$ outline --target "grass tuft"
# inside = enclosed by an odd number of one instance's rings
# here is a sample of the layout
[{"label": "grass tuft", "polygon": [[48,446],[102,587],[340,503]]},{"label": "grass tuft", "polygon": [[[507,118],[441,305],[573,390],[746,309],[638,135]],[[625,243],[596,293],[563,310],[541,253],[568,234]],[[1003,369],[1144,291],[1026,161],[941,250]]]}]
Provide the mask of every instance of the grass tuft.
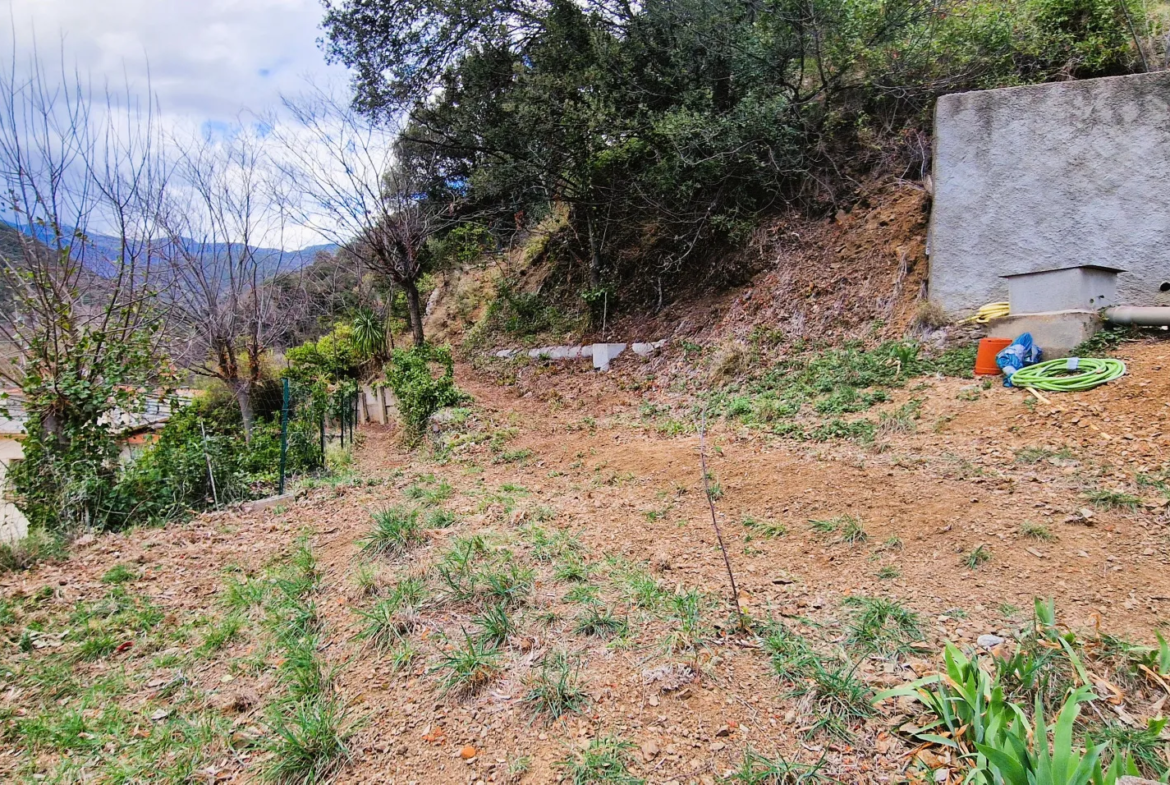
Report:
[{"label": "grass tuft", "polygon": [[480,628],[479,635],[481,639],[498,647],[504,645],[510,636],[514,634],[516,630],[515,623],[508,614],[507,605],[503,602],[488,606],[482,613],[473,619]]},{"label": "grass tuft", "polygon": [[965,557],[963,561],[966,566],[970,569],[976,569],[991,560],[992,556],[990,549],[985,545],[981,544]]},{"label": "grass tuft", "polygon": [[376,556],[397,555],[424,541],[424,537],[417,510],[409,510],[399,507],[390,507],[373,513],[372,518],[375,526],[374,530],[363,542],[361,549],[363,553]]},{"label": "grass tuft", "polygon": [[104,573],[101,579],[102,583],[117,585],[137,580],[138,574],[128,566],[123,564],[117,564]]},{"label": "grass tuft", "polygon": [[807,765],[788,761],[782,756],[770,758],[755,752],[749,747],[745,751],[742,763],[738,769],[728,776],[727,782],[743,785],[807,785],[812,783],[829,782],[826,778],[819,774],[822,764]]},{"label": "grass tuft", "polygon": [[265,780],[282,785],[306,785],[329,780],[350,757],[347,741],[353,729],[346,710],[340,702],[332,697],[320,697],[299,701],[289,709],[273,712],[269,722],[273,735],[263,746],[273,756],[263,772]]},{"label": "grass tuft", "polygon": [[363,626],[356,635],[356,639],[364,641],[376,649],[387,651],[400,643],[404,636],[408,635],[414,625],[412,620],[401,612],[402,600],[397,597],[391,597],[378,602],[368,610],[357,610],[356,612],[364,621]]},{"label": "grass tuft", "polygon": [[792,682],[803,679],[817,662],[820,657],[809,645],[805,638],[792,632],[779,624],[771,630],[765,639],[765,649],[769,653],[773,670],[781,680]]},{"label": "grass tuft", "polygon": [[1133,510],[1138,508],[1142,502],[1141,498],[1124,492],[1106,489],[1096,489],[1086,492],[1085,496],[1096,506],[1103,509],[1126,509]]},{"label": "grass tuft", "polygon": [[579,684],[578,669],[563,652],[553,652],[542,658],[540,671],[528,680],[528,690],[523,699],[536,715],[545,717],[548,721],[552,722],[569,713],[581,711],[588,704],[588,695]]},{"label": "grass tuft", "polygon": [[841,541],[848,544],[859,544],[868,540],[868,536],[859,520],[851,516],[843,516],[841,532]]},{"label": "grass tuft", "polygon": [[586,748],[575,754],[556,762],[554,766],[564,772],[563,780],[575,785],[638,785],[645,782],[629,772],[634,746],[631,742],[611,736],[606,736],[591,740]]},{"label": "grass tuft", "polygon": [[914,644],[922,639],[922,634],[917,614],[901,605],[897,600],[856,597],[846,601],[846,606],[852,609],[848,631],[848,641],[849,645],[868,652],[872,652],[887,656],[915,650]]},{"label": "grass tuft", "polygon": [[1019,531],[1021,536],[1040,541],[1050,542],[1058,538],[1044,525],[1031,522],[1024,522],[1020,524]]},{"label": "grass tuft", "polygon": [[766,538],[772,538],[785,536],[788,532],[787,527],[783,524],[770,521],[763,521],[747,516],[742,521],[742,525],[746,528]]},{"label": "grass tuft", "polygon": [[629,628],[627,618],[617,616],[607,607],[591,604],[579,613],[574,622],[574,631],[579,634],[607,639],[627,635]]},{"label": "grass tuft", "polygon": [[873,714],[873,696],[868,687],[855,674],[856,667],[848,667],[844,664],[833,667],[826,667],[818,660],[813,664],[807,681],[798,682],[792,693],[796,697],[808,696],[820,717],[810,730],[814,732],[823,731],[847,739],[851,736],[850,725],[865,720]]},{"label": "grass tuft", "polygon": [[476,693],[499,676],[501,670],[499,662],[500,654],[496,646],[485,640],[472,636],[465,630],[463,643],[455,646],[445,653],[434,669],[442,673],[440,680],[443,695],[453,692],[463,695],[471,695]]}]

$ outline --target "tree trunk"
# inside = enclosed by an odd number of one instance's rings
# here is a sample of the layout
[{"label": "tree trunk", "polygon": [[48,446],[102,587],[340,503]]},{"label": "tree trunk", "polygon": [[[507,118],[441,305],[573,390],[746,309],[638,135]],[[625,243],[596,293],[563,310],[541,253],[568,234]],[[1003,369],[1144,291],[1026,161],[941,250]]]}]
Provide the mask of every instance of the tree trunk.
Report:
[{"label": "tree trunk", "polygon": [[595,290],[600,287],[601,259],[600,240],[597,235],[592,207],[586,207],[586,217],[588,241],[590,249],[590,266],[589,270],[590,282],[590,287]]},{"label": "tree trunk", "polygon": [[403,287],[406,293],[412,332],[415,346],[422,346],[425,341],[420,296],[416,283],[412,280],[403,283]]},{"label": "tree trunk", "polygon": [[237,379],[229,385],[233,390],[241,413],[246,443],[250,443],[252,435],[254,418],[251,397],[252,384],[247,380]]}]

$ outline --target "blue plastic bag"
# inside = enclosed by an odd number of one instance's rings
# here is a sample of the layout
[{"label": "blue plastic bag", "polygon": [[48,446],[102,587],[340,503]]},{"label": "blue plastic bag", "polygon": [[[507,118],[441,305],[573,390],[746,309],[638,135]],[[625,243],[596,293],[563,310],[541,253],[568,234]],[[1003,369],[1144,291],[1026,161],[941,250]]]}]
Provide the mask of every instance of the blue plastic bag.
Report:
[{"label": "blue plastic bag", "polygon": [[1014,340],[1012,344],[1000,351],[996,356],[996,363],[1003,372],[1005,378],[1003,383],[1005,387],[1012,387],[1011,378],[1014,373],[1021,368],[1038,363],[1042,356],[1042,350],[1034,344],[1031,333],[1023,333]]}]

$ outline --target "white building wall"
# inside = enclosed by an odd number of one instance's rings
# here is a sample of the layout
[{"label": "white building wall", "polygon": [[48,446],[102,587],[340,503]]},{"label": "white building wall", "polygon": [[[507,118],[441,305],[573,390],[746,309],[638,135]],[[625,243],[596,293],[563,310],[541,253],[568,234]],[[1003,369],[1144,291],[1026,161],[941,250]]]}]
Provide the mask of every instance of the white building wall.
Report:
[{"label": "white building wall", "polygon": [[23,514],[9,499],[9,489],[7,481],[8,468],[12,461],[23,459],[23,452],[20,442],[12,438],[0,438],[0,543],[11,543],[28,536],[28,521]]}]

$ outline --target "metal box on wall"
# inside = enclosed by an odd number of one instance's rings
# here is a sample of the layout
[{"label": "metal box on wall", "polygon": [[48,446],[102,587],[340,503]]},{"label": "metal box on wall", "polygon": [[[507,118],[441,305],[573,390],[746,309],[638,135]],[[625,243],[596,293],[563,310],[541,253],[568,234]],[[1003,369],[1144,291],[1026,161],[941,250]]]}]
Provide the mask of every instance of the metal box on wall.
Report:
[{"label": "metal box on wall", "polygon": [[1001,276],[1008,281],[1010,310],[1012,315],[1072,310],[1095,311],[1118,304],[1117,299],[1117,275],[1125,270],[1097,265],[1082,265]]}]

